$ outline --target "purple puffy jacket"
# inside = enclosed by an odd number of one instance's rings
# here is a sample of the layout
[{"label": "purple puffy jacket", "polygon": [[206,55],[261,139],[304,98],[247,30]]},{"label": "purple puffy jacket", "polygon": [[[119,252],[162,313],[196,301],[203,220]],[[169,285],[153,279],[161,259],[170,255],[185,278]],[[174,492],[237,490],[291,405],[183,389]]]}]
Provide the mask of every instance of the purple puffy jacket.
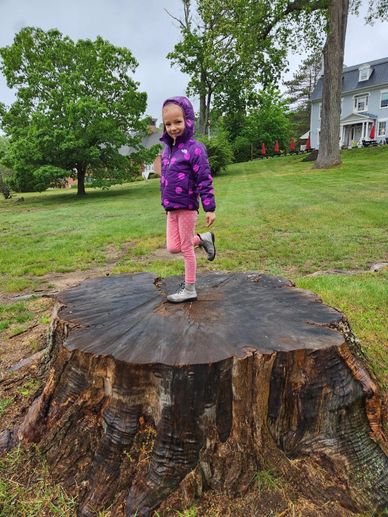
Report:
[{"label": "purple puffy jacket", "polygon": [[185,119],[185,128],[183,134],[178,136],[174,145],[172,139],[165,130],[160,140],[166,144],[162,156],[162,166],[160,182],[162,206],[167,210],[185,209],[194,210],[199,210],[199,198],[201,198],[203,208],[205,212],[215,211],[215,202],[213,184],[206,148],[203,144],[193,139],[195,118],[193,108],[187,97],[179,96],[167,99],[163,105],[174,103],[182,108]]}]

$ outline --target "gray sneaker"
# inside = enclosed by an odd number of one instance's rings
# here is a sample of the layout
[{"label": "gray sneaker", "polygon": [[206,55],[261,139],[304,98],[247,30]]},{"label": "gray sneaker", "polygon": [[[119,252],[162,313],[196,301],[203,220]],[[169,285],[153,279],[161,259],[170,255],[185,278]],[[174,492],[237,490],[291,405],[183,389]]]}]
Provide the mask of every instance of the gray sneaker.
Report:
[{"label": "gray sneaker", "polygon": [[207,258],[209,261],[213,261],[216,255],[215,241],[215,237],[213,233],[209,232],[207,232],[202,234],[198,234],[199,237],[201,241],[199,245],[205,250],[207,254]]},{"label": "gray sneaker", "polygon": [[186,284],[180,289],[175,293],[167,296],[167,300],[170,302],[175,303],[179,303],[197,300],[197,293],[195,288],[195,284]]}]

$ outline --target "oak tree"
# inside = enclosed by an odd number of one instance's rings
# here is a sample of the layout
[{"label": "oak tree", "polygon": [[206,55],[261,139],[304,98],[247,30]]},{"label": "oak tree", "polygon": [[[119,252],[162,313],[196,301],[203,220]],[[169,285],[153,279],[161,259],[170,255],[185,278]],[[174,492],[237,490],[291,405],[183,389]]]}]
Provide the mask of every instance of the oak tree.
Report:
[{"label": "oak tree", "polygon": [[[8,163],[16,173],[17,186],[22,189],[40,190],[71,175],[78,179],[78,195],[85,195],[85,176],[91,176],[98,185],[124,181],[140,169],[140,163],[156,154],[155,149],[145,150],[141,144],[142,137],[146,134],[148,121],[144,116],[146,105],[146,94],[138,90],[138,85],[130,75],[137,68],[137,63],[129,49],[117,47],[98,36],[95,41],[87,40],[74,41],[57,30],[44,31],[40,28],[26,27],[16,35],[12,45],[0,49],[1,69],[6,78],[8,86],[16,91],[16,101],[9,107],[1,106],[2,128],[9,138]],[[125,144],[134,151],[129,157],[121,155],[119,151]]]}]

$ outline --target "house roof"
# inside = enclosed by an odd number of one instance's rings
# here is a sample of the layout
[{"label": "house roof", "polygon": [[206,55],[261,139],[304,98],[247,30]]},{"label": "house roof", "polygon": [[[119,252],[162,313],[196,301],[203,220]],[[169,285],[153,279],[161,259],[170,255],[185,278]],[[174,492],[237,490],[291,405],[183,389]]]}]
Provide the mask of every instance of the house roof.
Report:
[{"label": "house roof", "polygon": [[149,148],[152,146],[157,144],[162,145],[160,141],[160,137],[161,137],[163,133],[163,129],[162,128],[158,128],[142,139],[142,145],[147,148]]},{"label": "house roof", "polygon": [[[147,149],[154,145],[158,144],[162,146],[160,139],[163,133],[163,128],[154,128],[153,131],[142,139],[141,144]],[[134,152],[134,148],[125,145],[120,147],[119,152],[120,154],[125,156],[129,155]]]},{"label": "house roof", "polygon": [[[381,59],[373,61],[362,63],[348,67],[344,67],[342,79],[342,93],[350,92],[358,90],[362,90],[383,85],[388,84],[388,57],[386,57]],[[322,97],[323,75],[319,79],[311,96],[311,101],[320,100]],[[373,69],[368,80],[359,82],[359,68],[364,65],[368,65]]]},{"label": "house roof", "polygon": [[345,125],[345,121],[347,124],[356,123],[360,123],[363,121],[370,121],[371,119],[376,121],[378,118],[378,116],[374,114],[367,112],[362,112],[358,113],[351,113],[346,116],[341,118],[341,122]]}]

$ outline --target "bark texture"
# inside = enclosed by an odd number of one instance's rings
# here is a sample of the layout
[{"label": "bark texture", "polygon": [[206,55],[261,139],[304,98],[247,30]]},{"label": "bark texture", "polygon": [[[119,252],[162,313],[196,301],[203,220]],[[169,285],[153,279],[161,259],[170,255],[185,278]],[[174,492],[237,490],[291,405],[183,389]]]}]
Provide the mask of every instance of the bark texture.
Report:
[{"label": "bark texture", "polygon": [[[161,281],[149,274],[122,275],[91,280],[61,293],[53,318],[48,352],[50,369],[44,390],[34,402],[12,441],[37,442],[45,455],[55,478],[77,493],[80,502],[78,516],[90,517],[113,504],[115,515],[150,516],[157,508],[162,513],[175,500],[191,502],[209,488],[236,496],[249,488],[256,471],[267,468],[274,469],[317,500],[335,497],[346,509],[383,508],[387,501],[386,489],[387,459],[384,453],[379,400],[376,386],[358,356],[357,346],[342,314],[324,305],[312,294],[293,287],[288,281],[263,275],[212,273],[199,278],[199,301],[175,306],[165,301],[165,293],[175,288],[176,277]],[[333,478],[333,483],[323,491],[319,485],[309,484],[295,461],[307,456],[315,458]]]},{"label": "bark texture", "polygon": [[85,186],[86,168],[85,166],[79,166],[77,170],[77,195],[82,196],[86,194]]},{"label": "bark texture", "polygon": [[339,146],[340,130],[341,95],[342,91],[342,76],[346,30],[349,7],[349,0],[331,0],[328,11],[328,33],[323,52],[324,60],[324,70],[322,100],[321,128],[318,157],[314,168],[327,168],[341,163]]}]

